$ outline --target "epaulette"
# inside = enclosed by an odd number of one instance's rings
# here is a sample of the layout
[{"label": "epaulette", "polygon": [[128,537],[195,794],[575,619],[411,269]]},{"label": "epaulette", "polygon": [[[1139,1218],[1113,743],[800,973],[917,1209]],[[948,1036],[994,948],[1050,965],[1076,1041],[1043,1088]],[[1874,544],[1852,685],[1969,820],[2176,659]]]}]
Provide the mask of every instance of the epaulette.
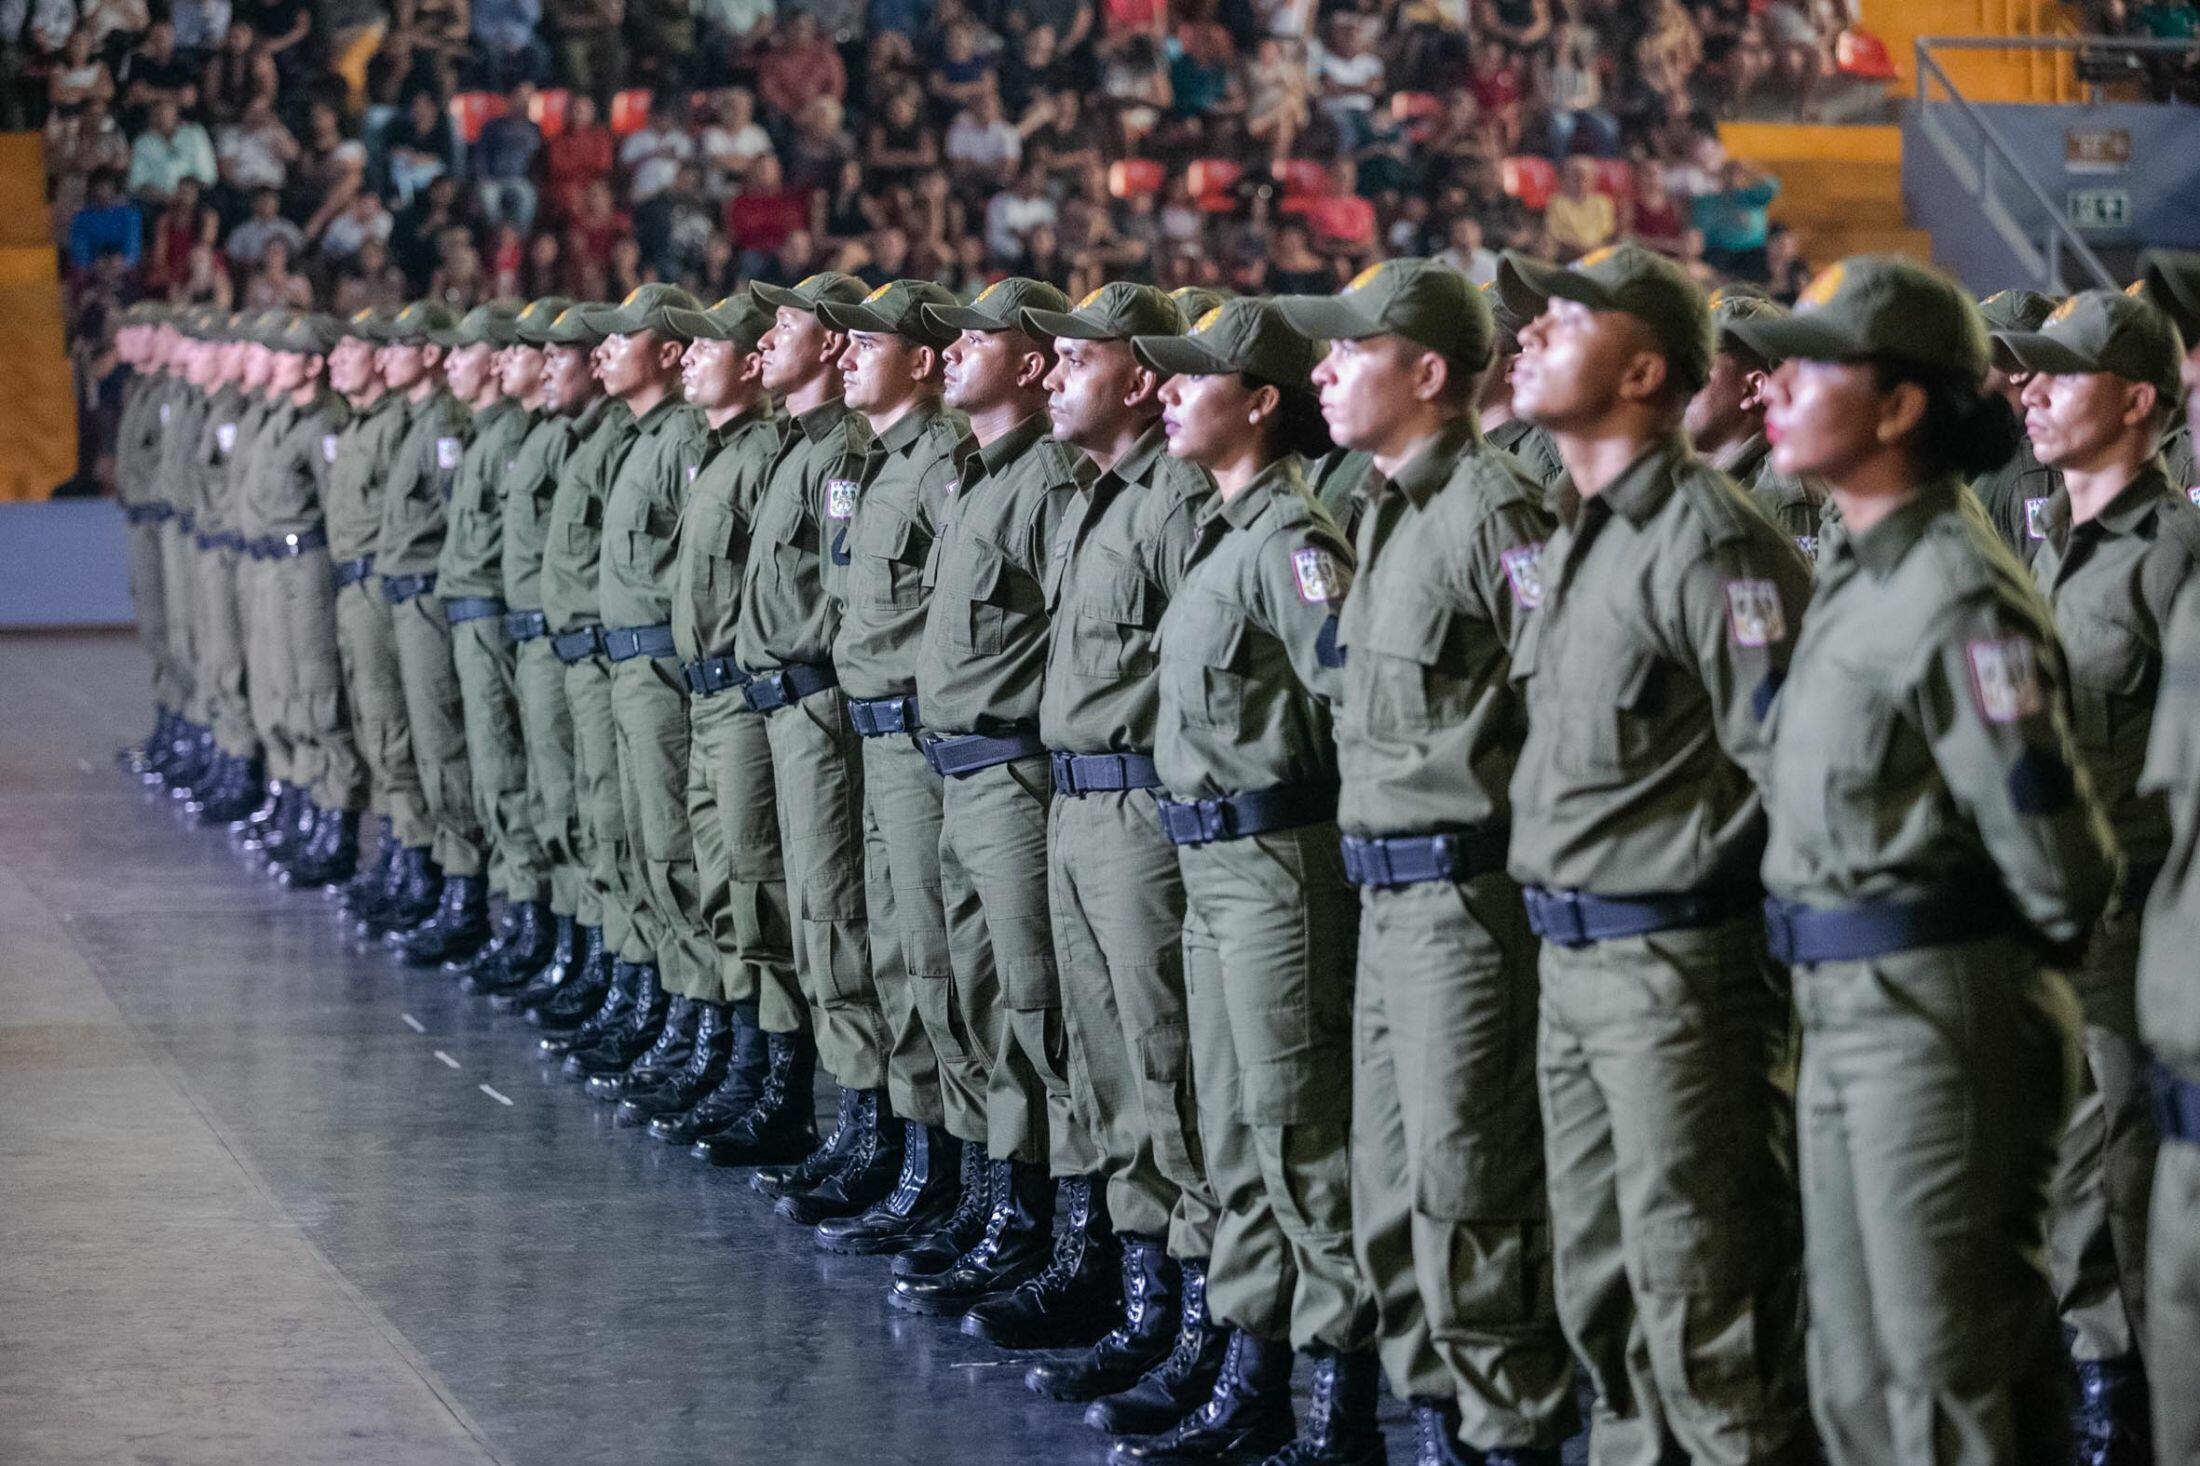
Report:
[{"label": "epaulette", "polygon": [[1724,475],[1699,460],[1685,461],[1676,468],[1674,491],[1688,504],[1710,544],[1719,544],[1747,538],[1753,521],[1762,521],[1762,516],[1750,507],[1743,491]]}]

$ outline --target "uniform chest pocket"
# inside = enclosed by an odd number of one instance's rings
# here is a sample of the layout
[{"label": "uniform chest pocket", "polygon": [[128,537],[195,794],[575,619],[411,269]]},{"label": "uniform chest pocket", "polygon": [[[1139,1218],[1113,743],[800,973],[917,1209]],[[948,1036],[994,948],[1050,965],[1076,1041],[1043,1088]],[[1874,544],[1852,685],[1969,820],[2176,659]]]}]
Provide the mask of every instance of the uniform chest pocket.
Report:
[{"label": "uniform chest pocket", "polygon": [[680,512],[676,506],[669,504],[655,504],[650,507],[645,516],[644,531],[651,537],[664,542],[670,542],[677,534]]},{"label": "uniform chest pocket", "polygon": [[943,581],[951,593],[952,604],[934,608],[951,615],[950,630],[955,644],[977,655],[996,655],[1004,648],[1013,580],[1007,559],[997,546],[979,539],[967,539],[953,548],[954,572]]},{"label": "uniform chest pocket", "polygon": [[2151,719],[2151,685],[2156,679],[2156,656],[2132,627],[2110,618],[2085,613],[2065,614],[2059,627],[2067,657],[2075,738],[2081,747],[2096,754],[2111,751],[2128,741],[2135,753]]},{"label": "uniform chest pocket", "polygon": [[1245,697],[1247,622],[1241,614],[1215,605],[1202,605],[1191,615],[1171,618],[1163,644],[1161,658],[1164,699],[1176,708],[1185,724],[1234,732],[1241,720]]},{"label": "uniform chest pocket", "polygon": [[759,528],[759,536],[767,548],[774,571],[780,578],[790,580],[799,577],[805,561],[815,559],[818,553],[818,538],[814,525],[797,514],[782,514]]},{"label": "uniform chest pocket", "polygon": [[1109,557],[1095,563],[1092,575],[1075,590],[1074,616],[1067,627],[1057,624],[1054,634],[1071,636],[1071,666],[1088,675],[1107,677],[1143,670],[1150,664],[1158,598],[1144,575],[1133,565]]},{"label": "uniform chest pocket", "polygon": [[1350,649],[1355,655],[1365,652],[1364,664],[1349,674],[1368,696],[1367,716],[1371,726],[1422,729],[1453,710],[1459,680],[1445,671],[1460,614],[1454,608],[1423,598],[1376,607],[1358,631]]},{"label": "uniform chest pocket", "polygon": [[1879,691],[1854,678],[1841,677],[1811,704],[1783,708],[1783,717],[1794,720],[1782,748],[1795,744],[1816,748],[1823,770],[1823,819],[1828,841],[1845,864],[1865,866],[1881,862],[1904,820],[1919,804],[1903,795],[1920,770],[1908,766],[1930,760],[1920,740],[1915,750],[1904,750],[1904,724],[1895,706]]},{"label": "uniform chest pocket", "polygon": [[929,544],[914,522],[880,509],[859,520],[853,562],[853,594],[863,602],[881,607],[910,608],[923,603]]},{"label": "uniform chest pocket", "polygon": [[1555,754],[1558,765],[1574,773],[1611,777],[1644,771],[1657,759],[1664,736],[1663,714],[1672,670],[1652,647],[1621,641],[1593,672],[1587,668],[1573,669],[1565,679],[1566,693],[1558,710],[1559,724]]}]

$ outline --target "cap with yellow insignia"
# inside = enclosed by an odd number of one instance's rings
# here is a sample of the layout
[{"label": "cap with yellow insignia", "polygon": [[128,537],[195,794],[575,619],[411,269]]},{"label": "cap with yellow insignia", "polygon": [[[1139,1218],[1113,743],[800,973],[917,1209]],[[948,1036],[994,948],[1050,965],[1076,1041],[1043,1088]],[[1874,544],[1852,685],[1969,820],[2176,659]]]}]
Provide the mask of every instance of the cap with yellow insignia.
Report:
[{"label": "cap with yellow insignia", "polygon": [[986,286],[967,306],[925,307],[928,322],[947,331],[997,332],[1022,329],[1021,312],[1032,309],[1061,313],[1069,311],[1070,303],[1065,294],[1053,285],[1023,277],[1009,277]]},{"label": "cap with yellow insignia", "polygon": [[767,310],[792,309],[814,314],[819,304],[827,300],[851,304],[861,301],[869,292],[863,281],[851,275],[837,272],[823,272],[807,277],[791,288],[753,281],[749,288],[756,300]]},{"label": "cap with yellow insignia", "polygon": [[2174,399],[2179,393],[2179,370],[2185,347],[2174,322],[2152,303],[2109,290],[2093,290],[2074,296],[2055,309],[2037,332],[1996,331],[1993,338],[1996,361],[2007,369],[2062,375],[2103,373],[2153,385],[2166,398]]},{"label": "cap with yellow insignia", "polygon": [[1169,292],[1169,298],[1177,304],[1187,323],[1195,321],[1234,296],[1234,292],[1224,288],[1200,285],[1182,286]]},{"label": "cap with yellow insignia", "polygon": [[365,342],[378,343],[385,339],[383,334],[393,312],[384,307],[367,307],[352,313],[342,324],[343,334]]},{"label": "cap with yellow insignia", "polygon": [[1996,292],[1983,298],[1979,304],[1980,312],[1990,332],[2030,332],[2039,330],[2058,304],[2053,297],[2031,289],[2012,289]]},{"label": "cap with yellow insignia", "polygon": [[495,347],[511,345],[517,341],[517,320],[523,306],[519,301],[505,300],[485,303],[472,308],[447,331],[432,332],[430,338],[433,343],[449,349],[485,344]]},{"label": "cap with yellow insignia", "polygon": [[836,330],[900,336],[918,345],[940,348],[954,340],[955,331],[934,324],[926,307],[954,308],[959,304],[953,293],[940,284],[929,280],[901,279],[884,284],[854,303],[828,299],[818,302],[817,315]]},{"label": "cap with yellow insignia", "polygon": [[1126,342],[1138,336],[1173,335],[1184,332],[1188,319],[1177,301],[1154,286],[1127,282],[1113,282],[1087,294],[1070,312],[1060,312],[1033,307],[1022,310],[1019,320],[1026,335],[1081,340]]},{"label": "cap with yellow insignia", "polygon": [[437,335],[449,333],[457,323],[457,319],[451,311],[439,302],[425,301],[407,304],[391,318],[384,329],[383,340],[391,344],[432,343]]},{"label": "cap with yellow insignia", "polygon": [[2188,348],[2200,343],[2200,251],[2153,249],[2141,254],[2139,285],[2147,298],[2175,322]]},{"label": "cap with yellow insignia", "polygon": [[1485,300],[1461,272],[1427,259],[1401,257],[1365,268],[1337,295],[1278,297],[1274,305],[1294,329],[1317,340],[1361,340],[1385,334],[1403,337],[1470,371],[1479,371],[1491,358],[1496,325]]},{"label": "cap with yellow insignia", "polygon": [[729,341],[745,352],[755,350],[763,335],[773,324],[771,313],[745,291],[724,298],[707,308],[698,310],[674,309],[668,313],[677,334],[691,341]]},{"label": "cap with yellow insignia", "polygon": [[1632,315],[1650,329],[1676,378],[1692,392],[1707,379],[1715,343],[1705,293],[1676,262],[1638,245],[1624,244],[1595,250],[1568,266],[1559,266],[1509,250],[1501,258],[1497,283],[1503,301],[1526,320],[1535,319],[1553,297],[1574,301],[1595,310]]},{"label": "cap with yellow insignia", "polygon": [[1811,281],[1792,315],[1731,320],[1725,329],[1766,360],[1802,359],[1841,362],[1884,359],[1982,380],[1989,362],[1986,333],[1979,307],[1954,279],[1939,271],[1895,255],[1863,255],[1832,264]]},{"label": "cap with yellow insignia", "polygon": [[606,333],[594,324],[596,313],[612,309],[607,303],[577,302],[560,311],[540,333],[544,345],[592,346],[602,341]]},{"label": "cap with yellow insignia", "polygon": [[583,308],[591,326],[604,335],[626,335],[649,331],[665,337],[685,339],[672,322],[669,312],[674,310],[692,312],[701,310],[701,303],[685,289],[671,284],[652,282],[637,287],[617,306],[611,309]]},{"label": "cap with yellow insignia", "polygon": [[[1712,293],[1709,302],[1717,340],[1717,349],[1723,352],[1742,351],[1752,356],[1760,355],[1730,329],[1735,322],[1759,319],[1780,319],[1789,316],[1788,310],[1758,288],[1746,286],[1723,286]],[[1767,366],[1778,365],[1779,357],[1764,357]]]},{"label": "cap with yellow insignia", "polygon": [[272,334],[266,343],[277,353],[305,356],[326,356],[346,333],[346,329],[331,317],[315,313],[299,313],[285,322],[280,330]]},{"label": "cap with yellow insignia", "polygon": [[539,347],[549,344],[547,333],[558,317],[574,303],[569,297],[553,295],[542,297],[530,302],[521,309],[514,322],[515,344]]},{"label": "cap with yellow insignia", "polygon": [[1187,335],[1140,336],[1132,340],[1134,355],[1143,365],[1166,375],[1199,376],[1243,372],[1277,385],[1304,385],[1316,361],[1314,342],[1293,328],[1271,301],[1242,298],[1230,300],[1204,314]]}]

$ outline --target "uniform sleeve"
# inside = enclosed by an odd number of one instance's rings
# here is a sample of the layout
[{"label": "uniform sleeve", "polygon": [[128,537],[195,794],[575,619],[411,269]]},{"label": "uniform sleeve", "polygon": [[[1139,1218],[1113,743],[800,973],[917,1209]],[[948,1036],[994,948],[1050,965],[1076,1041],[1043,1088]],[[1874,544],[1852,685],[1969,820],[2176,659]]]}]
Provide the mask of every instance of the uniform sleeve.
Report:
[{"label": "uniform sleeve", "polygon": [[1809,572],[1798,549],[1783,536],[1761,529],[1712,545],[1682,573],[1672,653],[1693,668],[1710,704],[1715,734],[1723,751],[1763,792],[1770,761],[1769,715],[1786,677],[1809,592]]},{"label": "uniform sleeve", "polygon": [[[845,603],[848,556],[844,538],[854,520],[836,521],[830,517],[827,500],[833,480],[864,482],[868,441],[853,442],[843,438],[809,485],[804,513],[817,528],[820,581],[835,607]],[[837,627],[837,611],[832,619]]]},{"label": "uniform sleeve", "polygon": [[1301,526],[1269,536],[1258,557],[1260,614],[1285,650],[1297,677],[1311,692],[1333,706],[1342,699],[1344,657],[1337,643],[1337,618],[1354,580],[1354,558],[1342,540],[1326,525]]},{"label": "uniform sleeve", "polygon": [[1973,826],[2022,915],[2049,943],[2068,948],[2082,942],[2106,901],[2116,870],[2113,837],[2072,744],[2059,649],[2029,619],[1998,604],[1960,606],[1927,630],[1915,683],[1916,713],[1949,794]]},{"label": "uniform sleeve", "polygon": [[1471,602],[1497,631],[1510,654],[1527,620],[1542,600],[1542,551],[1554,523],[1533,500],[1525,497],[1498,506],[1478,524],[1465,564],[1465,588]]},{"label": "uniform sleeve", "polygon": [[1168,503],[1159,514],[1152,545],[1151,576],[1167,598],[1173,598],[1184,581],[1196,539],[1202,499],[1187,496]]}]

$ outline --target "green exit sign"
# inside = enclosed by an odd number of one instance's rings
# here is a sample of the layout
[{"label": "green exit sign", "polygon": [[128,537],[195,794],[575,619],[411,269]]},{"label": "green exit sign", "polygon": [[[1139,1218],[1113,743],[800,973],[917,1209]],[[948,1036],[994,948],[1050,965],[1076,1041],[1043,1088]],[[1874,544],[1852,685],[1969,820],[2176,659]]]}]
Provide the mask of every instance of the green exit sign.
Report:
[{"label": "green exit sign", "polygon": [[2127,189],[2072,189],[2066,193],[2066,215],[2072,225],[2080,230],[2113,231],[2129,228],[2130,195]]}]

